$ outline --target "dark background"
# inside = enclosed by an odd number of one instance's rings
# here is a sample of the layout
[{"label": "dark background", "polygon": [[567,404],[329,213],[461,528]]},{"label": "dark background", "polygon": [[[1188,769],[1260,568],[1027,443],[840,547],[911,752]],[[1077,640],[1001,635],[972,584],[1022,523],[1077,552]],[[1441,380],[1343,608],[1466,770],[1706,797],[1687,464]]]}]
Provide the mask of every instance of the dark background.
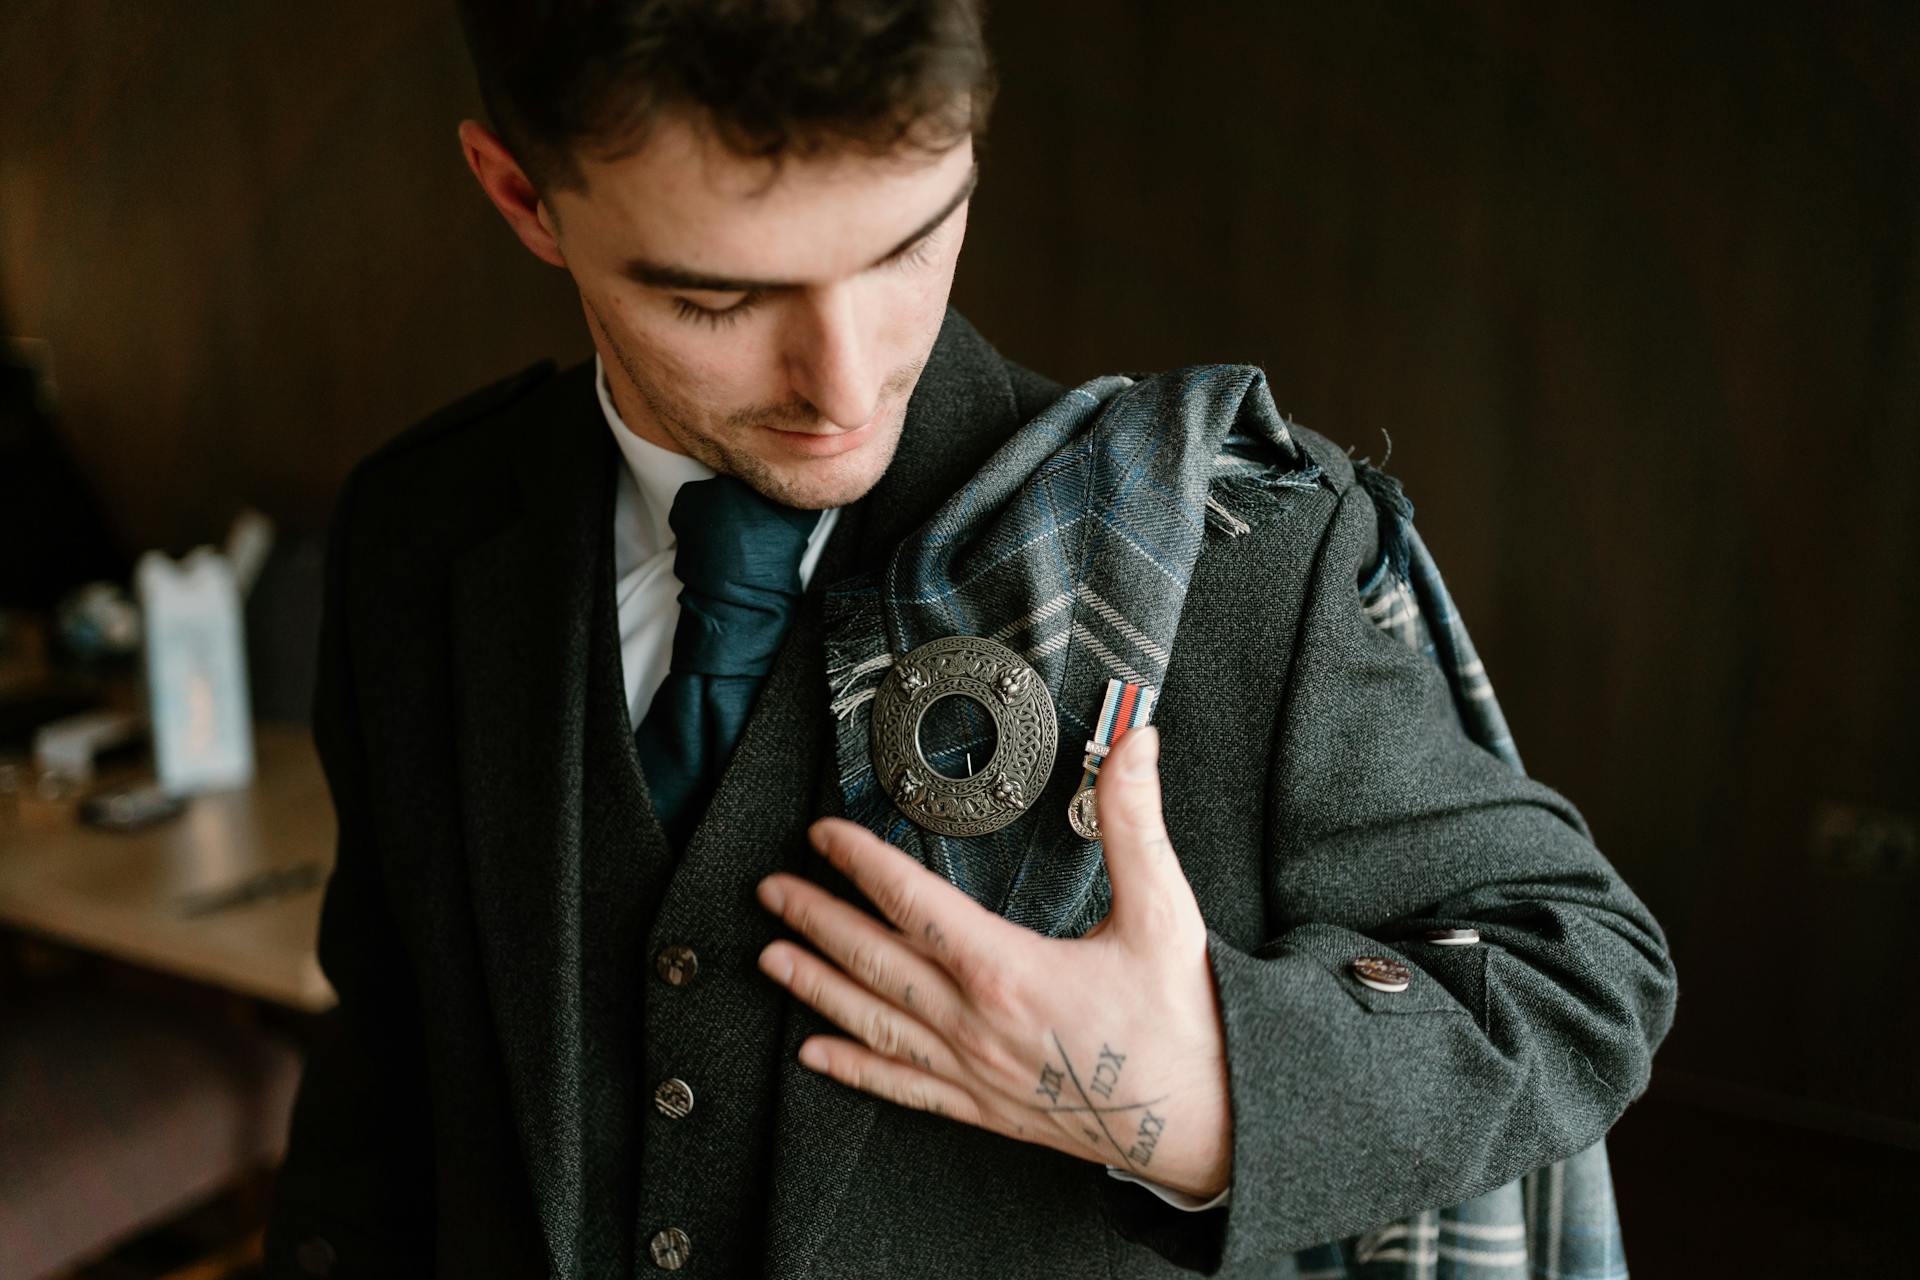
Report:
[{"label": "dark background", "polygon": [[[1920,7],[1907,3],[1204,3],[1000,4],[990,29],[1004,78],[955,300],[1008,355],[1063,380],[1221,359],[1261,363],[1289,415],[1378,460],[1388,448],[1501,694],[1530,770],[1578,802],[1610,856],[1670,931],[1682,999],[1652,1087],[1610,1138],[1630,1255],[1638,1275],[1887,1274],[1920,1191],[1920,1012],[1910,952],[1920,928],[1916,554],[1920,549]],[[12,0],[0,9],[0,287],[13,331],[52,343],[61,430],[125,554],[215,538],[244,501],[296,531],[318,529],[350,463],[412,418],[534,359],[590,351],[569,282],[519,248],[464,171],[453,132],[474,94],[451,11],[435,0],[343,0],[333,5]]]}]

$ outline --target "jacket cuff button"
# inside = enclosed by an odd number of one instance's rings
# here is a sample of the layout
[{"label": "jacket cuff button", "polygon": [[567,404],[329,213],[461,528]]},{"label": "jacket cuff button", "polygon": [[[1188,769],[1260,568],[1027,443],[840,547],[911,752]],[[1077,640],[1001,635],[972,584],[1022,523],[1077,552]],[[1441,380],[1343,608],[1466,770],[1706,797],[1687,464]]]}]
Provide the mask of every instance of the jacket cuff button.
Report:
[{"label": "jacket cuff button", "polygon": [[1361,983],[1376,990],[1392,993],[1408,990],[1412,970],[1406,965],[1392,958],[1373,956],[1363,956],[1352,960],[1352,972]]},{"label": "jacket cuff button", "polygon": [[1425,941],[1438,945],[1455,946],[1472,945],[1481,942],[1481,936],[1476,928],[1438,928],[1426,932],[1423,936]]}]

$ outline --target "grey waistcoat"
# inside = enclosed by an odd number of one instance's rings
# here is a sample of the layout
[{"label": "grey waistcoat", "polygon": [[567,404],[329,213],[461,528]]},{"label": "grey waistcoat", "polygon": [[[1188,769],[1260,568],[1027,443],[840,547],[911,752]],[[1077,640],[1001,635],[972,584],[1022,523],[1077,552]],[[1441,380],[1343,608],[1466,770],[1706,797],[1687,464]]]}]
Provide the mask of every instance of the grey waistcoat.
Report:
[{"label": "grey waistcoat", "polygon": [[[587,1275],[658,1276],[648,1245],[657,1232],[677,1227],[692,1240],[696,1275],[733,1275],[757,1272],[762,1252],[781,1018],[780,992],[758,974],[755,946],[739,944],[739,917],[754,918],[753,885],[781,864],[779,843],[716,839],[704,815],[683,857],[675,856],[651,807],[626,705],[610,543],[598,551],[596,600],[589,654],[584,762],[583,1025],[584,1186],[579,1252]],[[699,966],[692,980],[678,987],[663,980],[654,962],[662,947],[691,947]],[[653,1104],[655,1089],[674,1078],[692,1090],[694,1113],[675,1119]],[[712,914],[723,902],[735,917],[724,931],[713,928]],[[605,529],[612,529],[612,485],[607,485]]]}]

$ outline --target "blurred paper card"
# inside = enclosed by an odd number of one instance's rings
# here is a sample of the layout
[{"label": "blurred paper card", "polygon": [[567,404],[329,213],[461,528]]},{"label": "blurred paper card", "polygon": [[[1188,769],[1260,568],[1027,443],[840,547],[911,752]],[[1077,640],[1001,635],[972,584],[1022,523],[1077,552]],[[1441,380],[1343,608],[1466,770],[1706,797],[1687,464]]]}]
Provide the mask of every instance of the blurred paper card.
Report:
[{"label": "blurred paper card", "polygon": [[253,761],[241,604],[232,569],[225,557],[209,548],[199,548],[178,563],[155,551],[140,558],[135,575],[146,632],[146,668],[156,771],[162,786],[170,792],[184,793],[244,786],[252,779]]}]

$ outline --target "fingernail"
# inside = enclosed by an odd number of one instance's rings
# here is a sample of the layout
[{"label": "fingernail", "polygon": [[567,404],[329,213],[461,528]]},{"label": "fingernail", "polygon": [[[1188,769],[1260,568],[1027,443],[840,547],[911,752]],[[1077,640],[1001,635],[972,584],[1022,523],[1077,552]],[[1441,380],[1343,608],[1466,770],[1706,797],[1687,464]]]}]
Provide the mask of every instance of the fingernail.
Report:
[{"label": "fingernail", "polygon": [[792,957],[782,948],[770,946],[762,951],[759,956],[759,966],[763,972],[780,984],[785,985],[790,981],[793,973]]},{"label": "fingernail", "polygon": [[783,909],[784,901],[784,893],[776,880],[769,878],[761,880],[757,887],[757,895],[764,906],[776,913]]},{"label": "fingernail", "polygon": [[805,1066],[816,1071],[825,1071],[827,1064],[827,1056],[825,1051],[816,1040],[805,1041],[799,1051],[799,1061]]},{"label": "fingernail", "polygon": [[1142,744],[1132,748],[1119,763],[1121,777],[1133,780],[1144,779],[1150,775],[1157,760],[1157,728],[1147,725],[1129,730],[1122,744],[1137,736],[1143,739]]}]

